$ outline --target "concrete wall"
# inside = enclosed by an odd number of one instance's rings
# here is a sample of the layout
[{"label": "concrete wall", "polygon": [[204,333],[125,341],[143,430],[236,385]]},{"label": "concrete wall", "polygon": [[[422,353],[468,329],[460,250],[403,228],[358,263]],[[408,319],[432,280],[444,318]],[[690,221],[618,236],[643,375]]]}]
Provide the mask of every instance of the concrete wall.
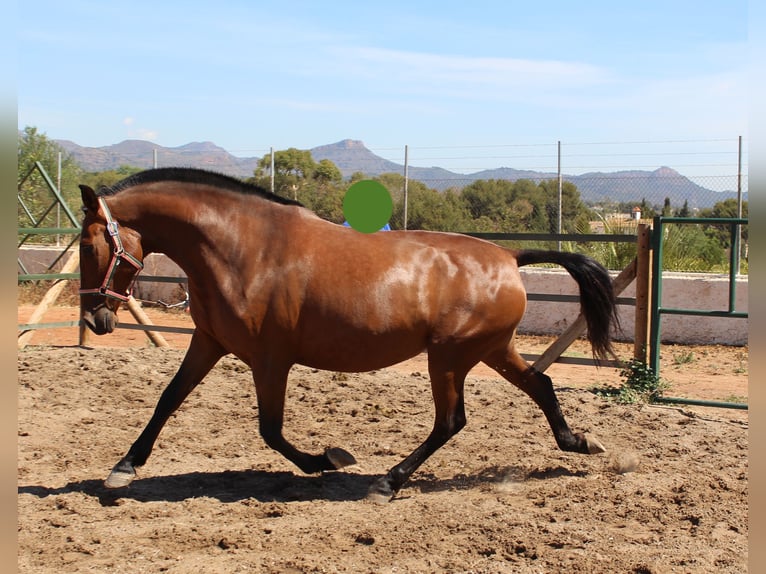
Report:
[{"label": "concrete wall", "polygon": [[[706,310],[728,310],[728,276],[716,274],[664,272],[663,276],[662,295],[662,308]],[[670,315],[661,315],[661,340],[668,343],[746,345],[748,341],[748,319]],[[564,330],[578,316],[579,304],[529,300],[526,313],[518,331],[525,334],[557,334]],[[579,295],[576,284],[566,271],[557,269],[522,268],[521,273],[528,293],[541,293],[565,295]],[[633,306],[619,306],[619,315],[623,333],[614,333],[618,340],[632,340],[635,326],[635,310]],[[735,311],[748,312],[748,276],[741,276],[736,283]],[[635,283],[633,283],[619,296],[635,298]]]},{"label": "concrete wall", "polygon": [[[718,318],[690,316],[663,315],[661,321],[661,339],[667,343],[745,345],[748,341],[748,319]],[[696,273],[690,274],[666,272],[663,276],[663,308],[691,308],[705,310],[726,310],[728,306],[728,276]],[[579,314],[579,304],[542,301],[529,301],[519,332],[525,334],[560,334]],[[528,293],[568,295],[579,295],[576,284],[566,271],[559,269],[526,268],[520,269]],[[173,303],[183,300],[183,293],[176,284],[137,282],[134,294],[136,298]],[[42,273],[58,253],[53,249],[21,248],[20,255],[30,273]],[[142,276],[185,276],[178,266],[163,255],[153,254],[146,258]],[[614,334],[616,339],[632,341],[635,319],[633,306],[620,306],[619,313],[623,332]],[[748,308],[748,277],[743,275],[737,282],[736,310],[746,312]],[[635,297],[635,285],[631,284],[623,293],[621,297]]]}]

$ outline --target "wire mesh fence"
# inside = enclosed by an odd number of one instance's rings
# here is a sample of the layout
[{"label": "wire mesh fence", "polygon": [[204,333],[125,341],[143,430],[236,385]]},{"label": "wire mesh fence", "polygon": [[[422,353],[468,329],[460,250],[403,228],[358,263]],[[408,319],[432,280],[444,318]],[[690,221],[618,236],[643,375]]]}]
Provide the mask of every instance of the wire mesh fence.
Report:
[{"label": "wire mesh fence", "polygon": [[[741,202],[748,200],[747,146],[741,137],[732,138],[664,141],[558,142],[448,146],[404,145],[393,147],[368,147],[362,141],[346,140],[308,150],[315,161],[329,160],[337,167],[344,179],[330,189],[308,184],[304,190],[291,192],[328,219],[342,221],[341,203],[344,191],[356,178],[378,178],[388,188],[397,204],[391,224],[394,228],[436,228],[428,222],[429,212],[440,211],[438,229],[456,231],[520,231],[507,225],[500,230],[477,215],[467,226],[465,214],[457,215],[464,205],[457,206],[454,197],[478,182],[495,181],[515,182],[522,181],[544,188],[549,203],[519,201],[502,216],[507,220],[522,225],[536,219],[538,227],[528,226],[530,231],[544,231],[539,220],[552,217],[551,197],[557,187],[574,186],[580,199],[604,219],[617,214],[627,217],[650,218],[656,214],[697,216],[726,200],[739,202],[733,216],[741,216]],[[82,148],[70,142],[60,143],[87,173],[123,169],[131,165],[136,169],[176,166],[203,167],[243,178],[252,177],[264,158],[276,152],[270,147],[236,150],[237,156],[209,142],[167,148],[145,141],[131,141],[103,148]],[[411,192],[405,205],[404,198],[407,189],[421,192],[414,202]],[[562,231],[574,222],[564,219],[565,225],[546,229],[550,231]],[[413,214],[419,210],[419,220],[411,225]],[[566,217],[565,210],[559,208],[557,218]]]},{"label": "wire mesh fence", "polygon": [[[385,173],[399,174],[440,192],[450,189],[460,189],[480,179],[530,180],[535,183],[558,178],[576,185],[584,201],[590,204],[602,204],[645,201],[649,206],[662,206],[668,197],[673,206],[680,208],[686,202],[691,210],[708,208],[720,201],[737,197],[738,192],[747,200],[747,142],[740,137],[733,138],[645,141],[511,143],[455,146],[404,145],[393,147],[366,146],[362,141],[348,140],[310,149],[314,160],[328,159],[337,166],[347,181],[354,173],[376,178]],[[66,150],[88,171],[102,171],[127,165],[142,168],[176,166],[203,167],[246,178],[252,176],[260,160],[275,150],[266,145],[229,152],[209,142],[190,144],[173,148],[162,147],[152,143],[134,141],[101,148],[82,148],[69,142],[61,142]]]}]

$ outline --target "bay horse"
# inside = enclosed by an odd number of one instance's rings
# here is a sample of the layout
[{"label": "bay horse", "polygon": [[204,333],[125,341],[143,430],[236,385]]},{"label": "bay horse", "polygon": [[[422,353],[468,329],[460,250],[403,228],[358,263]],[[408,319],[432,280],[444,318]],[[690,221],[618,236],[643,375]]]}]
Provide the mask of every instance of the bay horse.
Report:
[{"label": "bay horse", "polygon": [[482,240],[458,234],[420,231],[396,231],[367,234],[322,219],[300,204],[234,178],[198,169],[165,168],[143,171],[98,192],[81,184],[84,216],[80,244],[82,322],[98,335],[113,332],[121,303],[127,301],[133,282],[149,253],[165,253],[186,272],[195,329],[183,361],[162,394],[148,424],[105,481],[106,488],[125,487],[135,478],[136,468],[145,464],[160,432],[169,417],[222,357],[232,353],[250,367],[256,390],[260,433],[266,443],[306,473],[336,470],[356,462],[353,456],[342,448],[329,448],[321,454],[304,453],[285,439],[282,432],[288,372],[294,364],[336,372],[364,372],[383,368],[426,352],[435,412],[434,427],[422,445],[370,485],[368,497],[379,502],[392,499],[417,468],[466,424],[463,381],[477,363],[484,362],[531,397],[544,413],[560,450],[592,454],[606,451],[599,441],[583,433],[573,433],[564,418],[549,377],[531,367],[516,350],[513,337],[526,307],[526,295],[518,268],[537,263],[561,264],[578,283],[590,342],[596,359],[612,355],[610,328],[617,320],[614,295],[608,274],[600,264],[581,254],[534,250],[510,250]]}]

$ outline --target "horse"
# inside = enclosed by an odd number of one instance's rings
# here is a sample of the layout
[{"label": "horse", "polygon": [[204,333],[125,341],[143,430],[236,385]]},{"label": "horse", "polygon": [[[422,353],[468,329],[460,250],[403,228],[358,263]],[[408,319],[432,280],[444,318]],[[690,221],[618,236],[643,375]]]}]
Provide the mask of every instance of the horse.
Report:
[{"label": "horse", "polygon": [[136,477],[136,468],[145,465],[163,425],[220,359],[231,353],[249,366],[256,390],[259,432],[266,443],[307,474],[334,471],[356,463],[354,456],[342,448],[329,448],[318,454],[305,453],[286,440],[282,434],[288,373],[294,364],[335,372],[365,372],[384,368],[426,352],[435,413],[432,431],[414,451],[369,485],[368,498],[379,502],[392,500],[417,468],[465,426],[464,383],[469,370],[482,361],[528,395],[544,413],[560,450],[588,454],[605,452],[604,446],[590,434],[572,432],[564,417],[549,376],[532,368],[518,353],[513,339],[526,307],[526,294],[518,269],[529,264],[551,263],[563,266],[579,285],[581,310],[587,323],[587,336],[597,361],[613,355],[610,330],[617,324],[615,297],[607,271],[593,259],[577,253],[507,248],[462,234],[408,230],[366,234],[322,219],[299,203],[227,175],[190,168],[161,168],[140,172],[98,192],[80,184],[84,215],[80,240],[81,276],[81,321],[98,336],[115,330],[119,306],[128,300],[133,283],[149,253],[164,253],[186,272],[195,328],[180,367],[162,393],[147,425],[104,482],[106,488],[125,488]]}]

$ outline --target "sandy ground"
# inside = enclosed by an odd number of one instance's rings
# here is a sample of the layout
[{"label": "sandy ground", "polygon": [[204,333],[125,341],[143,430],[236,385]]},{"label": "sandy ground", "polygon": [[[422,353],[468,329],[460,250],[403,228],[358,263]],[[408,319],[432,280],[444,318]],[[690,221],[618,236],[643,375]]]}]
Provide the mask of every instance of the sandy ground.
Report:
[{"label": "sandy ground", "polygon": [[[306,476],[263,443],[257,432],[257,408],[250,373],[237,359],[225,357],[168,422],[149,460],[130,488],[109,492],[101,482],[144,427],[164,386],[180,364],[188,335],[167,335],[171,349],[151,348],[142,332],[122,330],[77,347],[77,328],[36,331],[30,345],[18,354],[18,563],[20,572],[520,572],[635,572],[743,572],[747,570],[748,411],[687,407],[619,405],[595,396],[587,388],[621,381],[616,370],[554,364],[549,370],[571,427],[597,435],[609,452],[588,457],[558,451],[542,414],[527,397],[487,369],[475,368],[467,383],[468,426],[426,462],[391,503],[380,505],[364,500],[369,483],[413,450],[431,430],[432,405],[423,357],[374,373],[344,375],[297,367],[290,374],[285,436],[307,451],[343,446],[360,462],[340,472]],[[672,384],[671,395],[723,400],[747,399],[747,348],[665,346],[661,374]],[[186,315],[150,312],[156,323],[190,325]],[[521,346],[530,353],[541,351],[551,339],[524,337]],[[62,321],[77,310],[54,307],[43,321]],[[578,341],[570,354],[584,357],[588,350]],[[19,307],[19,323],[31,314],[31,307]],[[630,346],[619,345],[621,356],[630,357]]]}]

